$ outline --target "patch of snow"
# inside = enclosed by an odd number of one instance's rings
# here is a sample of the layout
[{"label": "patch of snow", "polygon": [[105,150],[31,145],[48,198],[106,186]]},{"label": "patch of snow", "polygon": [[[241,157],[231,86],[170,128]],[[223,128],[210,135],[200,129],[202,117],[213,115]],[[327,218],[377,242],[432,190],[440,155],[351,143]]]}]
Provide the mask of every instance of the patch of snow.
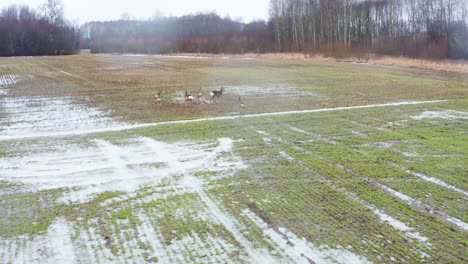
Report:
[{"label": "patch of snow", "polygon": [[8,89],[6,89],[7,87],[15,84],[19,82],[33,77],[30,75],[26,75],[26,76],[11,74],[7,74],[5,75],[0,75],[0,95],[4,95],[8,94]]},{"label": "patch of snow", "polygon": [[285,152],[284,151],[280,151],[279,154],[279,155],[287,160],[292,161],[295,159],[289,155]]},{"label": "patch of snow", "polygon": [[308,110],[302,110],[254,114],[241,115],[243,117],[235,116],[226,116],[205,118],[188,120],[170,121],[155,123],[140,124],[134,125],[108,126],[104,128],[90,129],[77,129],[69,131],[51,132],[43,134],[36,134],[36,133],[21,135],[10,135],[4,136],[0,135],[0,141],[5,140],[12,140],[43,137],[56,137],[67,136],[82,135],[105,132],[111,132],[122,131],[139,128],[152,127],[160,125],[196,123],[200,122],[224,120],[230,120],[242,118],[261,117],[286,115],[297,114],[315,113],[337,111],[343,111],[357,109],[363,109],[381,107],[427,104],[434,103],[444,102],[447,100],[435,100],[431,101],[420,101],[400,102],[381,104],[366,105],[346,107],[327,108]]},{"label": "patch of snow", "polygon": [[389,140],[385,141],[375,142],[364,144],[364,146],[372,146],[380,148],[384,148],[387,149],[393,147],[393,145],[398,143],[401,141],[397,140]]},{"label": "patch of snow", "polygon": [[[146,54],[124,54],[121,56],[128,57],[145,57],[150,56],[152,55]],[[121,55],[119,54],[113,54],[116,55]]]},{"label": "patch of snow", "polygon": [[172,58],[189,59],[209,59],[209,57],[203,56],[184,55],[157,55],[157,57],[168,58]]},{"label": "patch of snow", "polygon": [[121,70],[127,69],[127,68],[123,66],[112,67],[108,66],[110,67],[105,67],[95,68],[98,70],[108,70],[112,71]]},{"label": "patch of snow", "polygon": [[427,181],[431,182],[449,189],[460,193],[465,195],[468,196],[468,192],[465,191],[459,188],[446,183],[443,181],[439,179],[425,175],[425,174],[414,172],[408,170],[407,172],[415,176]]},{"label": "patch of snow", "polygon": [[[87,148],[69,146],[68,150],[39,153],[18,157],[8,157],[0,160],[0,179],[12,182],[20,182],[28,185],[35,190],[43,190],[61,188],[70,188],[69,192],[63,197],[62,201],[86,201],[99,193],[116,190],[129,192],[138,190],[142,185],[154,185],[160,183],[163,179],[178,175],[187,175],[200,171],[212,171],[222,173],[222,176],[228,176],[234,171],[245,166],[240,159],[232,154],[232,139],[220,139],[217,147],[192,144],[188,142],[171,144],[156,141],[149,138],[138,138],[127,144],[115,145],[103,140],[94,140],[95,145]],[[193,181],[185,184],[191,188],[196,186]],[[151,164],[163,164],[163,166],[157,167]]]},{"label": "patch of snow", "polygon": [[351,130],[352,134],[363,138],[367,138],[368,136],[366,134],[353,130]]},{"label": "patch of snow", "polygon": [[347,196],[363,205],[368,208],[377,215],[378,215],[381,221],[387,223],[396,229],[402,232],[410,238],[415,239],[422,243],[429,245],[427,237],[423,236],[415,229],[408,226],[404,223],[396,219],[382,211],[370,204],[362,200],[357,196],[342,189],[341,189]]},{"label": "patch of snow", "polygon": [[416,120],[431,119],[445,119],[449,120],[458,119],[468,119],[468,113],[466,112],[450,110],[445,110],[447,111],[426,111],[417,116],[412,116],[410,117]]},{"label": "patch of snow", "polygon": [[7,74],[9,75],[1,75],[0,78],[0,87],[4,87],[15,84],[16,83],[21,80],[22,80],[21,76],[17,75]]},{"label": "patch of snow", "polygon": [[408,204],[416,207],[432,214],[452,224],[457,226],[465,231],[468,230],[468,224],[461,220],[457,218],[449,216],[444,211],[437,210],[426,204],[422,202],[390,188],[382,184],[378,183],[374,181],[370,181],[376,186],[398,198],[408,203]]},{"label": "patch of snow", "polygon": [[[63,219],[56,219],[48,229],[46,234],[38,236],[33,239],[29,239],[26,237],[20,238],[24,244],[20,246],[19,244],[17,250],[16,250],[5,263],[49,263],[53,264],[60,263],[75,263],[76,261],[73,244],[71,240],[71,234],[69,224]],[[12,241],[9,243],[21,243],[18,241]],[[1,252],[4,249],[0,249]]]},{"label": "patch of snow", "polygon": [[401,152],[402,155],[406,157],[420,157],[421,155],[417,153],[411,152]]},{"label": "patch of snow", "polygon": [[414,229],[408,226],[404,223],[386,214],[382,211],[372,206],[366,206],[370,209],[376,214],[378,215],[383,222],[386,222],[396,229],[401,231],[407,235],[409,237],[417,240],[422,243],[426,243],[428,242],[428,238],[422,235]]},{"label": "patch of snow", "polygon": [[269,253],[266,249],[262,248],[257,248],[243,235],[242,230],[242,225],[233,217],[226,212],[225,212],[208,196],[204,190],[195,186],[194,189],[196,191],[207,208],[207,212],[212,220],[219,224],[223,225],[232,235],[235,239],[244,249],[248,256],[247,260],[254,263],[281,263],[271,255]]},{"label": "patch of snow", "polygon": [[[242,212],[246,216],[258,227],[262,230],[264,237],[269,240],[270,244],[274,247],[274,250],[291,260],[294,263],[302,263],[306,264],[313,263],[350,263],[354,264],[363,263],[371,263],[363,257],[357,255],[343,248],[335,249],[331,249],[324,246],[318,248],[304,238],[300,238],[290,231],[285,228],[273,228],[271,227],[254,213],[247,209]],[[284,262],[291,262],[289,261],[283,261]]]},{"label": "patch of snow", "polygon": [[312,142],[318,140],[327,142],[331,144],[335,145],[339,144],[335,141],[330,139],[329,138],[317,133],[305,131],[304,129],[300,129],[300,128],[288,125],[288,128],[292,130],[293,131],[309,136],[313,137],[314,139],[303,141],[301,142]]},{"label": "patch of snow", "polygon": [[74,75],[65,71],[61,70],[60,72],[64,74],[69,76],[76,77],[76,75]]},{"label": "patch of snow", "polygon": [[0,104],[6,116],[0,118],[0,138],[9,138],[36,137],[47,136],[54,133],[66,133],[89,129],[103,129],[112,126],[117,126],[122,124],[114,121],[103,112],[95,108],[88,107],[84,104],[74,104],[71,98],[67,97],[59,98],[33,97],[9,97],[0,99]]}]

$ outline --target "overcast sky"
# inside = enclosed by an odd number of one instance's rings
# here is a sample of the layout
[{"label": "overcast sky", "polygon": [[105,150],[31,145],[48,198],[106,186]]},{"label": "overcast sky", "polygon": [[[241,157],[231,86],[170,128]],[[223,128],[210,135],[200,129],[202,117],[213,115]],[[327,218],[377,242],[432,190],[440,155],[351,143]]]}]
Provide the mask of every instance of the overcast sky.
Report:
[{"label": "overcast sky", "polygon": [[[177,16],[183,15],[200,11],[214,11],[222,16],[229,15],[233,18],[241,17],[246,22],[256,19],[267,19],[269,0],[62,0],[65,7],[65,14],[68,19],[77,22],[82,23],[94,20],[111,20],[120,18],[123,13],[128,13],[130,17],[141,18],[150,18],[159,11],[163,15],[168,16],[172,15]],[[34,7],[36,7],[45,2],[45,0],[0,0],[0,8],[13,4],[25,4]]]}]

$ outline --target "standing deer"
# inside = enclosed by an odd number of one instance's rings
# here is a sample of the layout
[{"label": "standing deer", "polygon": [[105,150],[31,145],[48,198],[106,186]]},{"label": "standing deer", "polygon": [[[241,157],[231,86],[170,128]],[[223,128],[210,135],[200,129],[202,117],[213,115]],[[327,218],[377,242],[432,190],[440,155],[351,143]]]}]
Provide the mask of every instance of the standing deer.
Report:
[{"label": "standing deer", "polygon": [[155,102],[160,110],[162,107],[162,93],[160,90],[157,95],[154,96],[155,100]]},{"label": "standing deer", "polygon": [[194,97],[186,91],[185,92],[185,100],[187,104],[192,104],[194,100]]},{"label": "standing deer", "polygon": [[219,90],[215,90],[210,93],[210,103],[213,102],[217,103],[216,102],[216,99],[222,99],[222,96],[224,91],[224,87],[223,87]]},{"label": "standing deer", "polygon": [[244,111],[245,105],[243,100],[239,95],[239,111],[241,118],[244,114]]},{"label": "standing deer", "polygon": [[197,99],[197,100],[200,105],[203,99],[203,95],[201,91],[202,89],[201,87],[199,91],[198,90]]}]

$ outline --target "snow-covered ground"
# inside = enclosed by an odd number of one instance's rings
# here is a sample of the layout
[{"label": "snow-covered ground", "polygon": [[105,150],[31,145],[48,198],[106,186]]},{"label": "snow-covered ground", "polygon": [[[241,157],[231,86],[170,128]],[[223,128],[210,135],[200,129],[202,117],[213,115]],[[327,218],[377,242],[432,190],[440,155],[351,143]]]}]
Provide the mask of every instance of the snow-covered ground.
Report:
[{"label": "snow-covered ground", "polygon": [[443,111],[425,111],[419,115],[410,117],[416,120],[431,119],[449,119],[447,120],[456,119],[468,119],[468,113],[460,111],[450,110],[447,110]]},{"label": "snow-covered ground", "polygon": [[0,106],[4,115],[0,119],[0,139],[31,137],[47,136],[54,133],[79,131],[93,129],[102,129],[114,126],[120,126],[125,125],[112,119],[107,114],[95,108],[89,107],[84,104],[78,104],[73,102],[71,98],[67,97],[61,97],[57,98],[49,97],[5,97],[0,99]]},{"label": "snow-covered ground", "polygon": [[129,140],[125,143],[117,145],[101,139],[94,140],[93,146],[87,147],[72,145],[65,150],[60,147],[56,150],[52,149],[46,152],[16,157],[9,157],[0,159],[0,180],[22,183],[34,190],[44,190],[62,188],[70,188],[63,201],[84,202],[105,191],[120,191],[131,192],[148,185],[157,185],[164,179],[169,179],[178,175],[189,175],[201,171],[209,171],[220,172],[224,175],[229,175],[229,172],[244,166],[239,159],[230,155],[217,156],[224,152],[231,152],[232,143],[231,139],[219,139],[218,144],[197,144],[189,142],[184,142],[172,144],[161,142],[148,138],[137,138]]},{"label": "snow-covered ground", "polygon": [[[138,196],[142,187],[151,187],[161,192],[144,197],[144,201],[173,195],[194,194],[200,202],[199,215],[191,215],[194,219],[198,217],[212,226],[219,226],[229,234],[220,235],[193,233],[164,244],[159,224],[144,209],[136,215],[139,220],[133,228],[120,232],[115,225],[110,232],[121,239],[120,247],[132,249],[121,254],[113,254],[95,219],[91,219],[87,229],[61,218],[55,219],[45,232],[35,236],[23,236],[16,238],[0,239],[0,263],[106,263],[145,262],[156,253],[160,263],[187,262],[189,254],[192,261],[207,262],[233,262],[231,256],[237,254],[242,261],[254,263],[369,263],[366,259],[344,248],[331,249],[324,245],[317,246],[284,228],[272,228],[247,208],[241,216],[262,230],[262,238],[267,245],[255,243],[248,235],[248,226],[230,212],[208,192],[212,181],[220,178],[233,176],[247,166],[236,153],[233,140],[229,138],[220,138],[205,142],[188,141],[168,143],[145,137],[136,137],[110,140],[96,136],[85,138],[79,143],[70,143],[66,146],[56,146],[53,139],[57,136],[86,135],[99,132],[118,131],[141,127],[233,119],[239,117],[229,116],[157,123],[129,125],[112,119],[109,114],[68,97],[9,97],[6,91],[0,99],[2,111],[0,118],[0,140],[20,141],[33,138],[44,139],[48,147],[18,156],[0,157],[0,181],[19,183],[28,191],[64,189],[58,203],[86,203],[105,191],[122,191],[125,197]],[[238,86],[225,88],[238,95],[259,95],[269,92],[283,97],[288,95],[301,96],[305,93],[292,88]],[[430,103],[439,101],[422,102],[400,102],[384,104],[244,115],[244,118],[335,111],[366,108]],[[374,212],[397,229],[420,241],[426,239],[405,224],[374,208]],[[4,76],[0,80],[0,92],[22,79],[14,76]],[[281,138],[270,135],[266,131],[257,130],[266,143],[283,142]],[[412,199],[388,188],[380,187],[398,197],[411,203],[416,203]],[[466,223],[444,218],[466,230]],[[295,160],[284,151],[279,153],[282,157],[291,161]],[[123,219],[119,222],[122,226],[129,225]],[[147,243],[149,247],[143,247],[140,243]],[[202,173],[209,171],[208,175]]]}]

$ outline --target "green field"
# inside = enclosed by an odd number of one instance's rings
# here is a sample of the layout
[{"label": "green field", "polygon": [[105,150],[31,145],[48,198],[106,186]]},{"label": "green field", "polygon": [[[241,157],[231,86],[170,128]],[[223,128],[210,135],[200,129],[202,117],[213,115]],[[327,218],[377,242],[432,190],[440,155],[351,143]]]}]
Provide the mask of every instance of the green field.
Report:
[{"label": "green field", "polygon": [[[60,262],[65,259],[78,263],[391,263],[467,263],[468,195],[468,121],[468,75],[403,68],[308,60],[195,58],[147,57],[108,55],[83,55],[73,57],[0,59],[0,80],[15,80],[2,85],[0,97],[0,262],[25,263],[40,261]],[[177,98],[184,90],[208,92],[221,84],[227,88],[226,96],[217,104],[186,104]],[[139,127],[140,123],[208,117],[221,116],[213,121],[209,118],[184,123],[170,122]],[[151,102],[155,90],[164,90],[163,110],[157,110]],[[239,116],[238,96],[245,98],[244,117]],[[264,112],[314,110],[308,112],[256,115]]]}]

